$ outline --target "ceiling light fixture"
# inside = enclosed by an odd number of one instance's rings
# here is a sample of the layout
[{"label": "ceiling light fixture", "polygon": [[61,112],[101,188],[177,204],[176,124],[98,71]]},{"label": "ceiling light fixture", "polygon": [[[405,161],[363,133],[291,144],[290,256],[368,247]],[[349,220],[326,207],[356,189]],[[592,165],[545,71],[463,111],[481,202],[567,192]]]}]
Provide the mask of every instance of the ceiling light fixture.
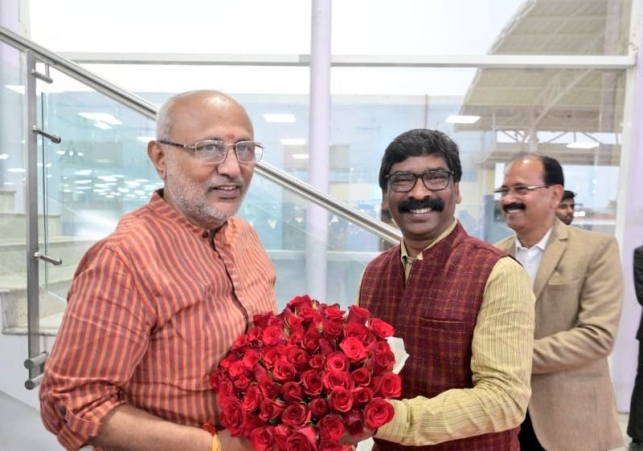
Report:
[{"label": "ceiling light fixture", "polygon": [[567,148],[578,149],[591,149],[595,148],[599,146],[599,143],[594,141],[587,141],[583,142],[573,142],[566,145]]},{"label": "ceiling light fixture", "polygon": [[466,115],[451,115],[446,118],[445,122],[447,123],[466,124],[472,124],[476,122],[480,119],[480,116]]},{"label": "ceiling light fixture", "polygon": [[107,130],[112,128],[111,125],[98,121],[97,121],[93,123],[94,126],[100,129]]},{"label": "ceiling light fixture", "polygon": [[80,112],[79,115],[87,119],[94,121],[102,122],[111,125],[122,125],[122,122],[109,113],[104,113]]}]

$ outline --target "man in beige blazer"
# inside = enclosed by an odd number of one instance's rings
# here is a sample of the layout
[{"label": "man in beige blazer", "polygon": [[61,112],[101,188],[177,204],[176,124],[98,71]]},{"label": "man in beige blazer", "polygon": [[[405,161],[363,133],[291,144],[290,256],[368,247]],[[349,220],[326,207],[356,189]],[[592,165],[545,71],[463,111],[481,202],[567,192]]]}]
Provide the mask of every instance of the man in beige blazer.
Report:
[{"label": "man in beige blazer", "polygon": [[622,434],[619,427],[614,392],[609,373],[608,356],[613,349],[623,301],[623,281],[618,246],[614,237],[568,226],[556,218],[556,209],[563,193],[564,179],[562,168],[556,159],[538,155],[526,155],[513,160],[506,168],[502,186],[496,191],[507,225],[517,233],[495,244],[519,260],[530,275],[536,298],[535,311],[536,322],[532,374],[532,396],[520,434],[521,451],[543,450],[550,451],[603,451],[623,446]]}]

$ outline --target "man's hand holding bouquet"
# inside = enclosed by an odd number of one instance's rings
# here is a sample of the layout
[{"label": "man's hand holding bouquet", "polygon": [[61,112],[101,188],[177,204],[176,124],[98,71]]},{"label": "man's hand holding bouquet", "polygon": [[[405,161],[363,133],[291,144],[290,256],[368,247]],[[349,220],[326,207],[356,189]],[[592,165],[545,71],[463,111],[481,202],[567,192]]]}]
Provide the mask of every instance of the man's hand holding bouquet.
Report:
[{"label": "man's hand holding bouquet", "polygon": [[388,341],[394,332],[392,325],[371,316],[367,309],[352,305],[347,312],[334,305],[326,305],[304,295],[293,299],[280,314],[256,315],[253,321],[254,327],[235,341],[229,353],[211,375],[211,383],[218,396],[220,411],[219,423],[233,436],[245,436],[258,451],[341,451],[349,447],[343,443],[361,440],[393,418],[394,408],[385,400],[399,397],[401,393],[401,379],[393,370],[396,357]]}]

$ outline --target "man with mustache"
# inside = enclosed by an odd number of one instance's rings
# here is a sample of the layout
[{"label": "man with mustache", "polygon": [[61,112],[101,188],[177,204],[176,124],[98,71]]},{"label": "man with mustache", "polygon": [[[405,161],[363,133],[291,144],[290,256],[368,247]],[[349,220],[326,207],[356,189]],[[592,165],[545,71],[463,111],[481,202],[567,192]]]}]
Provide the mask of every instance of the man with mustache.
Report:
[{"label": "man with mustache", "polygon": [[148,204],[122,217],[116,231],[90,248],[79,264],[68,295],[68,307],[47,364],[40,391],[41,413],[45,425],[68,451],[90,444],[96,449],[130,451],[211,451],[253,451],[247,439],[233,438],[225,429],[213,436],[203,428],[217,413],[215,394],[209,383],[209,375],[227,353],[236,338],[247,330],[254,315],[276,310],[274,267],[250,224],[235,215],[249,187],[262,147],[254,138],[253,126],[244,108],[232,98],[217,91],[194,91],[173,96],[158,110],[156,140],[149,142],[147,152],[165,187],[154,192]]},{"label": "man with mustache", "polygon": [[609,373],[608,356],[613,348],[619,322],[623,298],[622,274],[618,245],[614,237],[567,226],[556,217],[556,210],[563,194],[564,179],[562,167],[556,159],[545,156],[531,154],[518,157],[509,163],[505,170],[502,186],[496,190],[506,223],[516,234],[497,243],[497,247],[514,255],[529,273],[536,299],[535,309],[536,323],[531,384],[532,394],[527,417],[520,431],[521,451],[603,451],[623,446],[623,440],[618,421],[614,392]]},{"label": "man with mustache", "polygon": [[379,177],[384,207],[389,209],[403,236],[402,242],[381,254],[366,267],[360,287],[359,304],[371,310],[372,315],[392,324],[410,356],[401,373],[403,384],[402,400],[391,401],[395,410],[394,420],[375,431],[375,448],[380,451],[463,450],[492,451],[519,451],[518,428],[524,417],[530,395],[529,383],[534,323],[534,299],[526,272],[516,261],[489,244],[469,235],[455,218],[455,206],[462,201],[459,184],[462,174],[458,146],[445,134],[435,130],[416,129],[404,133],[393,140],[384,152]]}]

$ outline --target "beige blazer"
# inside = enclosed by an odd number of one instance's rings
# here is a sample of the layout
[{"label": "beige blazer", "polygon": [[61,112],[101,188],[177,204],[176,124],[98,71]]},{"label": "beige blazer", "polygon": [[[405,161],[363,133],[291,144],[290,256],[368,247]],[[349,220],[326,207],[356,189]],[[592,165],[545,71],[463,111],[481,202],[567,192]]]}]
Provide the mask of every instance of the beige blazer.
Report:
[{"label": "beige blazer", "polygon": [[[613,348],[620,318],[623,299],[623,280],[618,245],[614,237],[568,226],[556,219],[551,235],[547,243],[534,283],[534,290],[536,298],[535,335],[532,377],[532,396],[529,406],[529,412],[537,438],[547,451],[604,451],[623,446],[622,432],[619,427],[614,391],[609,375],[608,356]],[[498,242],[496,246],[515,256],[515,235]]]}]

